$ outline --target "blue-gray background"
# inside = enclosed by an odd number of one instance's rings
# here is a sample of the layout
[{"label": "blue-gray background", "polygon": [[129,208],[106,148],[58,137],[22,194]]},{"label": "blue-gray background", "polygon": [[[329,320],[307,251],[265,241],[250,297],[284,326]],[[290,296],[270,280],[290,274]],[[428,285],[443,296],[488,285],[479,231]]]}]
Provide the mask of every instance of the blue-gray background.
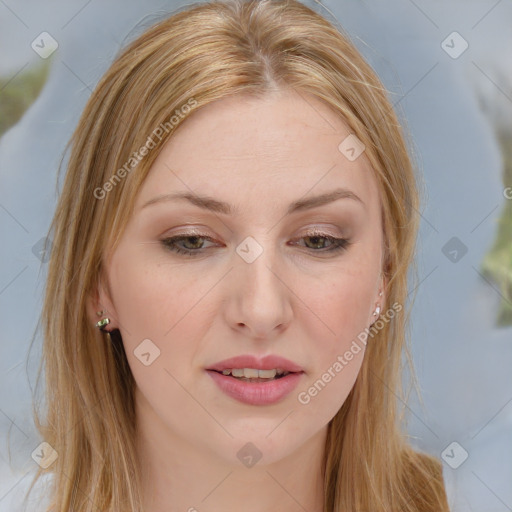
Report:
[{"label": "blue-gray background", "polygon": [[[433,1],[393,0],[389,2],[333,0],[324,3],[345,29],[388,87],[412,138],[414,155],[423,171],[428,195],[422,212],[418,262],[420,280],[413,313],[412,345],[424,406],[413,395],[408,403],[410,439],[417,447],[443,458],[444,473],[452,511],[504,512],[512,509],[512,329],[494,326],[500,297],[497,288],[477,273],[484,254],[490,249],[505,202],[501,177],[502,159],[495,135],[496,127],[504,127],[512,118],[512,4],[510,0],[474,1]],[[39,318],[45,269],[31,249],[46,234],[56,202],[55,183],[56,171],[66,143],[91,92],[126,37],[139,33],[159,16],[186,4],[182,2],[148,1],[0,0],[0,75],[11,77],[41,60],[30,45],[43,30],[50,33],[58,42],[48,81],[39,97],[19,122],[0,138],[0,355],[0,511],[14,511],[35,465],[30,455],[41,441],[32,425],[30,383],[34,386],[42,339],[38,333],[28,362],[28,348]],[[442,49],[441,42],[456,30],[470,46],[455,60]],[[441,250],[454,235],[468,248],[467,253],[455,264]],[[469,455],[456,470],[452,466],[465,452]],[[310,2],[306,3],[328,17],[330,13]]]}]

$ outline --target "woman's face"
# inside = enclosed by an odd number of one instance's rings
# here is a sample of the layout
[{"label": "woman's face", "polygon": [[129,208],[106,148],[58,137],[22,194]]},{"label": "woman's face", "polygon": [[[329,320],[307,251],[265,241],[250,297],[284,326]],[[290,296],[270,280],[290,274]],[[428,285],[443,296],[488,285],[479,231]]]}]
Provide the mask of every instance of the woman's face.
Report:
[{"label": "woman's face", "polygon": [[[240,448],[262,454],[259,464],[272,463],[293,453],[315,437],[325,434],[327,424],[339,410],[353,386],[363,360],[365,345],[356,337],[372,323],[376,303],[384,304],[384,295],[380,298],[382,246],[380,202],[376,181],[364,152],[349,138],[350,130],[334,113],[313,97],[289,91],[259,99],[236,96],[215,102],[192,114],[162,149],[139,192],[133,214],[119,244],[106,265],[108,283],[101,287],[99,308],[107,310],[113,328],[119,328],[136,385],[137,417],[146,430],[159,439],[173,439],[182,446],[192,446],[229,463],[241,464]],[[219,367],[258,369],[258,361],[270,355],[285,358],[296,366],[290,376],[258,382],[246,381],[211,370],[220,362],[238,356],[253,356],[256,361],[228,363]],[[287,367],[285,362],[268,360],[259,366],[267,369]],[[332,201],[312,201],[340,189],[345,190]],[[172,194],[187,194],[194,199],[170,199]],[[338,246],[333,239],[347,240]]]}]

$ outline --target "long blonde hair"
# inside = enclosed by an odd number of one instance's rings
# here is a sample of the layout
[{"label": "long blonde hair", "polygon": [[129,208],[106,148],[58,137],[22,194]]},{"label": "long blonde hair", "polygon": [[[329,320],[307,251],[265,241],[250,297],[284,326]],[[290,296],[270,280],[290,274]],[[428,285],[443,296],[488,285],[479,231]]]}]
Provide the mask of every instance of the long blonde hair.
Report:
[{"label": "long blonde hair", "polygon": [[[416,451],[406,442],[396,397],[405,400],[401,383],[403,353],[410,362],[407,328],[410,306],[407,302],[407,273],[414,259],[418,222],[419,196],[417,179],[402,129],[381,82],[341,29],[296,0],[238,0],[194,4],[155,24],[127,46],[115,60],[92,93],[69,144],[71,149],[66,176],[48,237],[53,239],[42,316],[44,331],[43,360],[38,379],[44,365],[46,403],[43,415],[34,408],[36,426],[44,439],[59,455],[47,470],[39,469],[34,482],[45,472],[54,475],[49,510],[56,512],[121,511],[143,512],[135,444],[134,382],[119,335],[112,333],[112,344],[92,325],[87,313],[87,299],[95,295],[106,252],[115,249],[132,210],[135,196],[161,148],[184,119],[202,106],[238,93],[264,96],[272,87],[286,87],[315,96],[338,114],[363,143],[379,185],[386,245],[383,272],[387,279],[386,300],[405,308],[369,339],[361,370],[347,399],[329,425],[325,451],[325,512],[397,511],[406,512],[448,511],[440,460]],[[141,160],[132,156],[160,126],[162,137]]]}]

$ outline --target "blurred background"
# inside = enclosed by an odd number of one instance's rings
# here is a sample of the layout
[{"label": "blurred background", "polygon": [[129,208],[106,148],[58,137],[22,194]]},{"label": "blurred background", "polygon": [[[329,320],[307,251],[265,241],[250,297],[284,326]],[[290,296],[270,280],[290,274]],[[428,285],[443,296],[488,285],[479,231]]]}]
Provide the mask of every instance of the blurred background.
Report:
[{"label": "blurred background", "polygon": [[[408,134],[411,153],[424,176],[425,192],[418,249],[418,281],[411,285],[411,297],[415,295],[411,339],[421,398],[414,391],[405,406],[410,440],[418,448],[441,458],[452,511],[503,512],[512,510],[512,29],[512,2],[508,0],[421,0],[360,1],[336,0],[304,3],[343,27],[381,78]],[[36,464],[34,455],[41,442],[32,422],[32,395],[40,359],[41,335],[38,326],[47,260],[42,246],[57,201],[56,174],[65,146],[93,89],[121,47],[163,16],[188,4],[184,2],[119,0],[100,3],[96,0],[0,0],[0,298],[0,511],[17,511]]]}]

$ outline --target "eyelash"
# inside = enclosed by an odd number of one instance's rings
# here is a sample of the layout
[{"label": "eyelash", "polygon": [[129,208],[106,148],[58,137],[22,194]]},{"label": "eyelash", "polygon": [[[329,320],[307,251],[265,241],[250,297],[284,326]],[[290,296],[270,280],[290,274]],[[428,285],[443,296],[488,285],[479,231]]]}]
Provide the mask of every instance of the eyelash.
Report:
[{"label": "eyelash", "polygon": [[[192,257],[201,255],[207,249],[187,250],[176,245],[176,242],[192,238],[204,239],[213,242],[214,240],[207,236],[202,236],[196,233],[186,233],[173,237],[171,237],[161,240],[162,243],[165,248],[178,254],[184,255]],[[327,250],[321,250],[309,249],[315,253],[337,253],[346,250],[351,243],[348,239],[332,237],[332,236],[319,232],[313,231],[306,234],[300,238],[322,238],[328,241],[332,244]]]}]

